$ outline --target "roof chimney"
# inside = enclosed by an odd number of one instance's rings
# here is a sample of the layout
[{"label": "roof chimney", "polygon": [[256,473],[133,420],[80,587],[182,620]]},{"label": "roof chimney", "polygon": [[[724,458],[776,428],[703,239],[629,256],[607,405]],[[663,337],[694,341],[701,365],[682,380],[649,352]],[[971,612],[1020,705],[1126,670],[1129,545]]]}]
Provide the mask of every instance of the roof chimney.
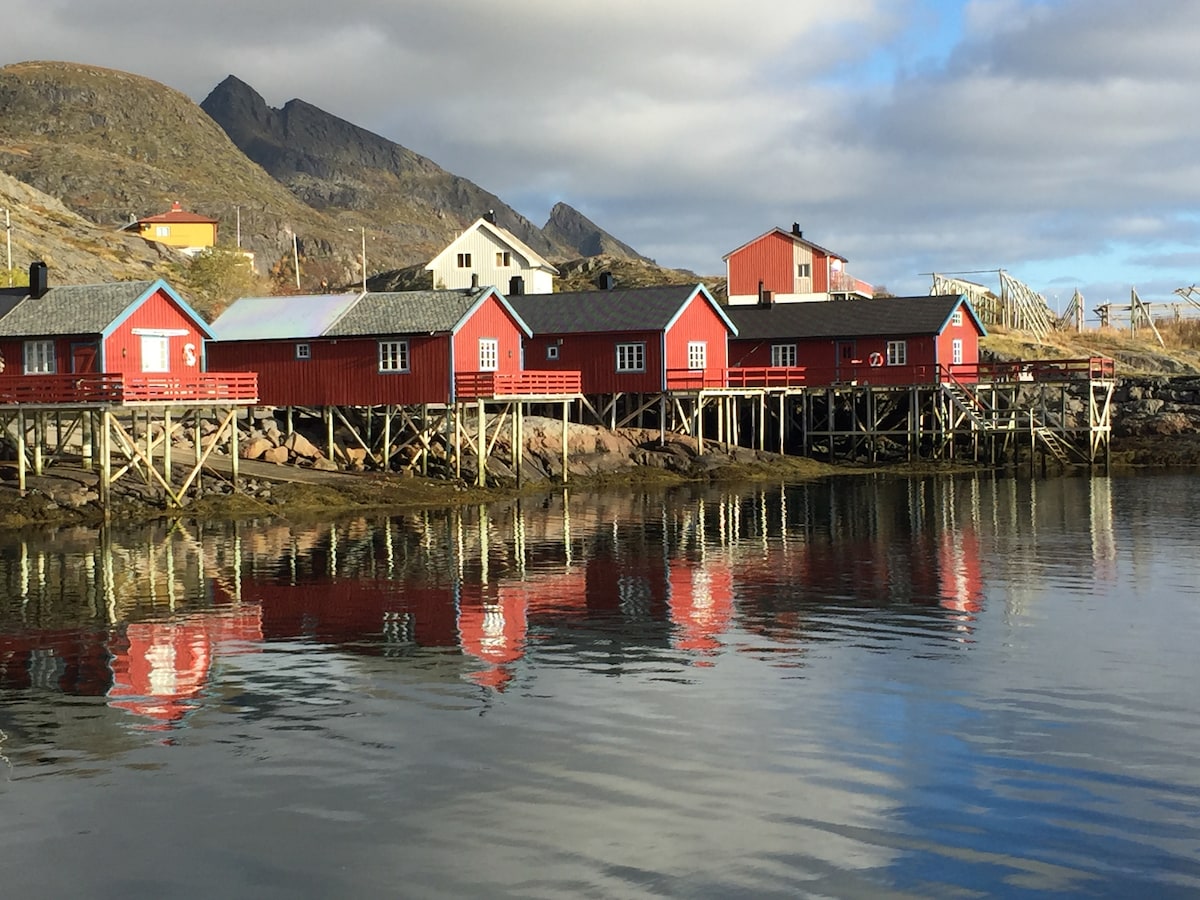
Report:
[{"label": "roof chimney", "polygon": [[38,299],[44,296],[48,290],[48,271],[47,266],[44,261],[33,261],[29,267],[29,298]]},{"label": "roof chimney", "polygon": [[801,230],[798,222],[793,222],[792,227],[792,234],[799,238],[803,238],[803,233]]},{"label": "roof chimney", "polygon": [[612,290],[615,285],[615,279],[611,272],[607,271],[601,273],[597,278],[596,283],[600,290]]},{"label": "roof chimney", "polygon": [[176,200],[177,201],[173,201],[170,212],[182,212],[182,208],[180,203]]},{"label": "roof chimney", "polygon": [[489,209],[487,213],[483,217],[488,223],[495,225],[496,221],[494,210]]},{"label": "roof chimney", "polygon": [[480,285],[479,281],[479,277],[478,273],[473,272],[471,276],[471,290],[478,290]]}]

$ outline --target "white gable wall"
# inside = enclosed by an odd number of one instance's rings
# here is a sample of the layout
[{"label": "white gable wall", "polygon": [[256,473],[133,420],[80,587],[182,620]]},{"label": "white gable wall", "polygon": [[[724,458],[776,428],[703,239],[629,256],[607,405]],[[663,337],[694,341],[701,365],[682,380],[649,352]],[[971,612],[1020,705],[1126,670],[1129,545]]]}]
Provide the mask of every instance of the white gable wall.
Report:
[{"label": "white gable wall", "polygon": [[[478,284],[495,286],[502,294],[508,294],[511,277],[518,276],[523,277],[525,294],[551,293],[553,289],[553,276],[548,272],[532,267],[529,260],[482,228],[475,228],[462,235],[450,245],[432,270],[434,289],[456,289],[471,287],[473,274],[478,276]],[[469,255],[469,266],[464,258],[462,266],[459,258],[463,253]],[[507,262],[499,254],[508,254]]]}]

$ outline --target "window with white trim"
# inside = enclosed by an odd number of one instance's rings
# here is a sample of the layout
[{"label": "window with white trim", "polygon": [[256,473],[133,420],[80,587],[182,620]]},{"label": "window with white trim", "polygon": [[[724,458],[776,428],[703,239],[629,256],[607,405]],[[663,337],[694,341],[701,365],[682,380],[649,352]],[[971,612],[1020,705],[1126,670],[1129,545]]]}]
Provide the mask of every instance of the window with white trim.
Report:
[{"label": "window with white trim", "polygon": [[906,341],[888,341],[886,347],[886,362],[888,366],[900,366],[907,365],[907,345]]},{"label": "window with white trim", "polygon": [[698,341],[688,342],[687,353],[689,370],[703,370],[706,366],[706,342]]},{"label": "window with white trim", "polygon": [[546,351],[546,360],[555,360],[559,359],[559,348],[557,344],[552,344],[547,346]]},{"label": "window with white trim", "polygon": [[511,267],[511,251],[496,251],[496,267]]},{"label": "window with white trim", "polygon": [[963,341],[960,339],[956,339],[952,341],[952,363],[955,365],[961,365],[963,362]]},{"label": "window with white trim", "polygon": [[155,233],[157,237],[169,237],[171,232],[170,227],[165,225],[158,225],[155,229]]},{"label": "window with white trim", "polygon": [[616,344],[616,372],[645,372],[645,344],[639,341],[638,343]]},{"label": "window with white trim", "polygon": [[793,367],[797,365],[797,348],[795,344],[786,344],[782,345],[772,345],[771,350],[771,361],[770,365],[773,367]]},{"label": "window with white trim", "polygon": [[963,323],[963,310],[960,308],[954,310],[951,317],[951,325],[956,326],[961,326]]},{"label": "window with white trim", "polygon": [[141,372],[146,373],[166,373],[170,371],[169,347],[169,337],[162,335],[140,335],[141,348]]},{"label": "window with white trim", "polygon": [[309,343],[297,343],[295,346],[295,359],[300,360],[309,360],[311,357],[311,348]]},{"label": "window with white trim", "polygon": [[479,341],[479,371],[496,371],[498,368],[498,339],[481,338]]},{"label": "window with white trim", "polygon": [[55,374],[56,368],[55,343],[51,340],[36,340],[24,342],[24,374]]},{"label": "window with white trim", "polygon": [[471,253],[458,253],[456,260],[458,268],[469,268],[472,263],[472,257]]},{"label": "window with white trim", "polygon": [[379,351],[379,369],[380,373],[393,372],[407,372],[409,367],[408,354],[408,341],[380,341],[378,345]]},{"label": "window with white trim", "polygon": [[811,278],[811,263],[797,263],[797,278]]}]

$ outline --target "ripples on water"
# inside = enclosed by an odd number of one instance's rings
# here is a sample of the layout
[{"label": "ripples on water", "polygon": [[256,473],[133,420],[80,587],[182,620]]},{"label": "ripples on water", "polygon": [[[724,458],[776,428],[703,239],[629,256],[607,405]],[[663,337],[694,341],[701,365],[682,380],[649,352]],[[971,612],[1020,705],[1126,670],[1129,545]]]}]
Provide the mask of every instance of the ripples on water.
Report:
[{"label": "ripples on water", "polygon": [[1194,647],[1200,635],[1193,478],[1165,476],[1118,480],[852,479],[781,487],[563,496],[470,510],[310,527],[277,523],[103,534],[72,530],[0,544],[0,859],[8,896],[420,896],[625,897],[1038,895],[1195,896],[1200,890],[1200,778],[1193,763],[1200,727]]}]

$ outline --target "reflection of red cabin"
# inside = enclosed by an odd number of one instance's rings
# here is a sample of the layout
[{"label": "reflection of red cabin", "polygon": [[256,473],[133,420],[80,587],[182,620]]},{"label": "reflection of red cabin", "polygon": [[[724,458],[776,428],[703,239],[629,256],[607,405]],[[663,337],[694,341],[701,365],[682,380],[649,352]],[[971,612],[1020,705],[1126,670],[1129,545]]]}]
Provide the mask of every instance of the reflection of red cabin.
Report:
[{"label": "reflection of red cabin", "polygon": [[806,368],[806,385],[817,386],[843,382],[879,385],[936,384],[952,377],[967,381],[978,380],[979,339],[987,333],[964,296],[940,295],[837,302],[729,307],[725,310],[738,329],[738,335],[730,340],[730,363],[732,367],[797,366]]},{"label": "reflection of red cabin", "polygon": [[[206,685],[215,654],[225,644],[256,644],[262,640],[260,611],[256,605],[229,611],[199,613],[164,622],[137,622],[126,625],[123,637],[110,643],[112,684],[108,692],[109,705],[129,711],[149,721],[152,729],[168,728],[182,719],[197,705],[197,699]],[[244,652],[244,646],[238,646],[235,652]]]},{"label": "reflection of red cabin", "polygon": [[463,651],[487,664],[487,668],[473,674],[471,679],[482,686],[503,690],[512,677],[511,665],[524,655],[527,626],[525,589],[521,583],[500,583],[495,585],[463,585],[459,599],[458,632]]},{"label": "reflection of red cabin", "polygon": [[733,578],[728,566],[711,563],[698,563],[682,558],[672,561],[668,578],[671,619],[675,627],[674,646],[683,650],[701,653],[711,653],[720,649],[720,637],[729,627],[733,612]]},{"label": "reflection of red cabin", "polygon": [[4,378],[86,373],[107,373],[129,377],[184,377],[204,371],[204,342],[213,336],[204,320],[162,280],[49,287],[44,264],[33,264],[29,288],[0,291],[0,351]]},{"label": "reflection of red cabin", "polygon": [[212,363],[231,371],[257,371],[260,402],[271,405],[351,405],[445,403],[453,399],[456,374],[485,372],[500,376],[521,374],[521,341],[530,331],[494,287],[481,289],[241,298],[212,323],[218,340],[208,348]]},{"label": "reflection of red cabin", "polygon": [[727,362],[727,338],[737,331],[702,284],[515,296],[509,300],[533,332],[525,347],[525,363],[534,369],[581,371],[583,394],[654,393],[666,390],[672,373],[701,375],[706,383],[721,385]]}]

